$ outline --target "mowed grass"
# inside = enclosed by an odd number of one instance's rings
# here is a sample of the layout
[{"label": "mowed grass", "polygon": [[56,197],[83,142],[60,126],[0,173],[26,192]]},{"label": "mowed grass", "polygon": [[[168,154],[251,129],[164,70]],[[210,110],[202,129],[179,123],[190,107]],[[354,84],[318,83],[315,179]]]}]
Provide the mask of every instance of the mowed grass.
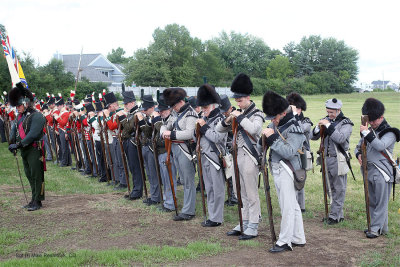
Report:
[{"label": "mowed grass", "polygon": [[[82,250],[74,251],[72,255],[67,253],[62,257],[36,257],[28,259],[13,259],[4,261],[0,263],[13,266],[28,265],[52,266],[56,265],[128,265],[132,262],[148,265],[168,263],[176,263],[202,256],[220,253],[224,251],[218,247],[212,247],[214,242],[194,242],[192,247],[165,247],[151,246],[139,247],[133,250],[115,249],[104,251],[94,251]],[[350,149],[353,155],[354,149],[360,138],[359,132],[361,109],[364,100],[368,97],[374,97],[381,100],[385,104],[386,110],[385,116],[390,124],[394,127],[400,128],[400,94],[394,93],[370,93],[362,94],[355,93],[351,94],[303,96],[307,102],[308,109],[304,114],[312,120],[314,125],[326,115],[324,103],[327,99],[335,97],[343,101],[343,113],[354,122],[353,132],[351,136]],[[57,195],[84,194],[101,194],[115,191],[94,179],[84,177],[67,167],[61,169],[50,162],[45,176],[46,184],[46,192],[51,192]],[[361,232],[366,226],[363,182],[358,161],[353,158],[352,165],[356,181],[349,174],[345,206],[345,221],[333,227],[350,229]],[[389,225],[390,233],[387,237],[387,248],[382,252],[378,251],[374,254],[363,255],[359,260],[359,265],[399,265],[400,245],[400,202],[397,197],[395,201],[389,200]],[[320,166],[315,166],[314,173],[309,171],[305,188],[306,194],[306,213],[302,215],[307,228],[307,220],[320,219],[324,216],[324,210]],[[9,230],[2,228],[0,232],[0,250],[4,250],[3,256],[11,256],[15,253],[29,251],[30,247],[43,242],[39,236],[30,241],[23,237],[27,234],[17,226]],[[6,144],[0,144],[0,185],[12,186],[14,191],[22,192],[17,169],[16,161],[12,154],[8,152]],[[6,221],[8,216],[12,216],[20,208],[15,206],[17,196],[0,196],[0,214],[6,215],[0,219]],[[148,209],[149,214],[161,213],[153,207],[145,207],[140,201],[127,202],[122,199],[111,203],[100,203],[95,208],[102,209],[108,209],[116,205],[129,205],[133,207]],[[280,223],[280,212],[272,175],[270,177],[273,210],[275,225]],[[225,207],[224,218],[225,224],[234,226],[238,222],[237,207]],[[268,219],[263,185],[262,181],[259,193],[261,204],[263,220],[259,228],[268,228]],[[30,190],[28,182],[24,174],[21,158],[18,154],[18,159],[24,184],[29,198]],[[202,218],[201,194],[197,194],[196,211],[196,217]],[[178,187],[178,206],[182,206],[183,196],[182,187]],[[319,146],[319,141],[312,141],[311,146],[315,156]],[[255,104],[261,109],[262,97],[254,97]],[[164,251],[168,251],[165,256],[155,257],[152,253]],[[250,242],[242,246],[259,247],[259,242]],[[394,155],[400,157],[400,146],[396,143]],[[65,252],[57,249],[54,253]],[[204,246],[203,251],[196,246]],[[231,104],[235,105],[234,99]],[[196,185],[198,180],[196,176]],[[397,186],[397,195],[399,191]]]}]

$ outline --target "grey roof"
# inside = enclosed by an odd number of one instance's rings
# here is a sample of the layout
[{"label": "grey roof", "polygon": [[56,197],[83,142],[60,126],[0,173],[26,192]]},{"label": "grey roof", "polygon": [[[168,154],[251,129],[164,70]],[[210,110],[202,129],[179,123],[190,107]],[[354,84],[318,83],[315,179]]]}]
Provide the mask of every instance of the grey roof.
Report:
[{"label": "grey roof", "polygon": [[391,81],[387,81],[377,80],[376,81],[372,81],[372,83],[370,84],[375,85],[382,85],[384,83],[386,85]]},{"label": "grey roof", "polygon": [[[116,82],[113,80],[113,76],[125,76],[122,71],[123,70],[122,66],[119,66],[108,61],[107,58],[100,54],[82,54],[80,68],[82,70],[79,77],[85,77],[91,81],[96,82],[104,82],[109,83]],[[62,55],[62,58],[66,72],[72,72],[75,76],[78,69],[80,54],[72,54],[70,55]],[[102,71],[109,71],[109,78],[101,72]]]}]

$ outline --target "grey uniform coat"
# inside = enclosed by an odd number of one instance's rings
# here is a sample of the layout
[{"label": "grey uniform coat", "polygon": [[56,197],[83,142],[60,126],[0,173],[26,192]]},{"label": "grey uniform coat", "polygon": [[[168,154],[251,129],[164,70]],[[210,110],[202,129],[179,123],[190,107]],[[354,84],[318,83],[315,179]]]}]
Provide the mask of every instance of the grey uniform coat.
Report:
[{"label": "grey uniform coat", "polygon": [[202,160],[202,166],[204,183],[207,194],[207,202],[209,219],[214,222],[222,223],[223,221],[224,202],[225,194],[225,185],[224,187],[225,179],[223,169],[219,156],[225,154],[226,141],[228,133],[222,133],[215,130],[216,126],[223,118],[218,108],[210,113],[208,117],[202,117],[207,123],[200,128],[201,137],[200,141]]},{"label": "grey uniform coat", "polygon": [[270,136],[265,140],[270,149],[270,160],[271,171],[274,177],[274,182],[278,198],[282,216],[280,230],[279,238],[276,244],[280,246],[286,244],[292,247],[292,243],[303,244],[306,242],[305,237],[302,216],[300,207],[296,199],[296,190],[294,186],[294,182],[293,173],[284,161],[289,161],[295,171],[301,168],[301,163],[299,151],[306,141],[302,128],[294,117],[292,113],[288,113],[280,122],[276,128],[272,123],[268,127],[274,129],[275,133]]},{"label": "grey uniform coat", "polygon": [[[369,207],[371,219],[371,231],[381,234],[388,232],[388,205],[392,183],[394,178],[392,164],[380,153],[388,151],[392,155],[396,139],[399,139],[385,119],[375,130],[369,129],[369,133],[363,138],[361,138],[355,149],[356,158],[361,154],[361,146],[364,138],[366,141],[368,180],[369,202]],[[384,172],[390,180],[386,181],[382,172]]]},{"label": "grey uniform coat", "polygon": [[[344,218],[343,209],[347,184],[347,174],[338,176],[338,166],[336,150],[340,153],[338,148],[339,144],[346,152],[349,148],[349,143],[352,130],[354,124],[351,120],[345,117],[341,111],[335,120],[330,120],[327,116],[325,119],[329,120],[331,124],[325,131],[326,135],[324,142],[327,168],[329,183],[331,190],[331,198],[332,202],[330,210],[329,217],[338,221]],[[311,133],[311,140],[318,140],[320,136],[319,128],[315,127]]]},{"label": "grey uniform coat", "polygon": [[[237,159],[240,177],[241,191],[241,195],[243,206],[242,211],[242,215],[244,227],[244,233],[247,235],[257,235],[257,228],[261,214],[260,203],[258,192],[258,182],[257,178],[259,173],[259,168],[257,159],[259,159],[259,155],[251,155],[251,150],[244,140],[243,134],[248,134],[251,145],[257,151],[257,143],[260,137],[264,120],[264,115],[261,111],[257,109],[254,102],[250,102],[252,103],[244,110],[242,114],[237,117],[237,121],[239,126],[237,138],[238,153],[238,157]],[[227,125],[223,119],[216,125],[216,131],[227,133],[231,130],[231,125]],[[253,229],[246,230],[248,225],[252,225]],[[238,230],[241,228],[237,226],[234,230]],[[237,179],[235,176],[233,179]]]},{"label": "grey uniform coat", "polygon": [[197,114],[187,102],[178,112],[173,111],[171,114],[171,119],[167,121],[166,125],[161,126],[160,130],[161,136],[164,131],[170,130],[171,132],[170,138],[173,143],[171,149],[174,156],[174,162],[183,183],[184,189],[184,201],[181,213],[189,215],[195,215],[196,190],[194,181],[195,177],[195,171],[192,152],[188,144],[193,137],[193,133],[195,129],[196,120],[198,119]]}]

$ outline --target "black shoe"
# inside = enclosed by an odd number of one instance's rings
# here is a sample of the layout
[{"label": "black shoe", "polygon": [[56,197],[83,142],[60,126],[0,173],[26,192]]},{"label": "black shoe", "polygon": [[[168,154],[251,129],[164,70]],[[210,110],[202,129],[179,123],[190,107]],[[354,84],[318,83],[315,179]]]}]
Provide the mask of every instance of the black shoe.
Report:
[{"label": "black shoe", "polygon": [[100,183],[107,182],[107,179],[104,179],[102,178],[98,180]]},{"label": "black shoe", "polygon": [[228,237],[229,236],[240,236],[241,234],[241,232],[236,230],[232,230],[226,233]]},{"label": "black shoe", "polygon": [[127,186],[128,185],[120,184],[118,186],[114,187],[114,190],[126,190]]},{"label": "black shoe", "polygon": [[116,186],[117,184],[113,181],[111,181],[111,182],[106,185],[108,186]]},{"label": "black shoe", "polygon": [[161,202],[153,201],[153,200],[149,198],[149,199],[146,203],[147,206],[156,205],[160,203]]},{"label": "black shoe", "polygon": [[71,170],[76,170],[76,167],[72,167]]},{"label": "black shoe", "polygon": [[218,222],[214,222],[210,220],[206,220],[206,222],[203,222],[200,224],[204,227],[217,227],[221,225],[222,224]]},{"label": "black shoe", "polygon": [[333,219],[329,217],[327,221],[327,224],[330,225],[334,225],[339,223],[339,221],[335,219]]},{"label": "black shoe", "polygon": [[272,253],[277,253],[287,251],[292,251],[292,248],[287,244],[285,244],[281,246],[277,245],[274,246],[268,251]]},{"label": "black shoe", "polygon": [[366,235],[367,238],[371,238],[370,239],[379,237],[379,234],[375,232],[371,231],[369,232],[367,232]]},{"label": "black shoe", "polygon": [[163,206],[161,206],[157,208],[159,209],[159,210],[163,212],[169,212],[167,213],[172,212],[174,211],[174,210],[167,208]]},{"label": "black shoe", "polygon": [[249,240],[254,238],[258,236],[255,236],[243,234],[239,236],[239,240]]},{"label": "black shoe", "polygon": [[304,213],[307,211],[305,209],[301,209],[301,212]]},{"label": "black shoe", "polygon": [[31,207],[33,202],[34,201],[30,201],[28,204],[23,206],[22,208],[27,209]]},{"label": "black shoe", "polygon": [[77,171],[81,172],[85,172],[85,170],[84,169],[80,169]]},{"label": "black shoe", "polygon": [[180,213],[176,216],[174,216],[173,220],[175,221],[179,221],[190,220],[194,218],[195,216],[196,215],[192,215],[181,213]]},{"label": "black shoe", "polygon": [[131,201],[136,200],[137,200],[141,198],[140,196],[135,197],[129,196],[128,200],[133,200]]},{"label": "black shoe", "polygon": [[294,242],[290,243],[292,244],[292,247],[305,247],[305,243],[303,244],[292,243]]},{"label": "black shoe", "polygon": [[35,211],[40,209],[41,207],[41,206],[38,201],[33,201],[32,205],[26,210],[31,211]]},{"label": "black shoe", "polygon": [[178,177],[177,182],[177,186],[183,185],[181,181],[180,177]]}]

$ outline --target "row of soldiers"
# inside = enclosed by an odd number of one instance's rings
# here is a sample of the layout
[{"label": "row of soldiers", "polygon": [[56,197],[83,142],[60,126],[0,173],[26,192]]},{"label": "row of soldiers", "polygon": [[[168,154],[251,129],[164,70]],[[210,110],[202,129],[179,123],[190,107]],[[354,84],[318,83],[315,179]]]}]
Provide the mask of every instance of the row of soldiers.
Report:
[{"label": "row of soldiers", "polygon": [[[195,174],[197,168],[203,200],[204,227],[217,227],[223,223],[225,192],[225,180],[236,186],[228,186],[228,195],[238,197],[239,224],[226,234],[230,236],[238,236],[240,241],[257,237],[261,213],[258,184],[260,170],[265,170],[266,161],[262,159],[263,151],[270,150],[268,164],[274,179],[282,217],[279,237],[269,252],[280,252],[290,250],[296,246],[304,246],[306,242],[302,217],[305,207],[304,180],[310,153],[310,140],[321,139],[321,149],[327,193],[331,199],[330,210],[323,219],[329,226],[345,220],[343,211],[348,173],[351,167],[349,163],[349,143],[354,123],[342,113],[342,102],[335,98],[325,101],[327,116],[320,120],[316,126],[303,114],[307,107],[303,98],[298,93],[291,93],[286,99],[271,91],[264,93],[261,112],[250,98],[254,88],[249,76],[240,73],[233,81],[231,87],[238,109],[233,109],[227,96],[219,96],[212,85],[204,84],[198,90],[195,105],[201,107],[201,115],[188,103],[186,91],[181,88],[166,88],[156,103],[150,94],[142,96],[140,108],[132,91],[122,92],[124,108],[119,107],[117,99],[113,93],[106,94],[95,103],[88,95],[83,104],[73,99],[66,106],[62,97],[49,97],[41,109],[47,123],[43,127],[45,134],[42,139],[49,156],[53,147],[60,166],[72,166],[70,148],[74,153],[76,168],[86,175],[98,176],[100,182],[108,182],[118,189],[129,189],[125,199],[134,200],[144,197],[143,202],[149,205],[163,204],[159,208],[165,212],[175,212],[174,221],[192,220],[195,215],[196,193]],[[388,203],[391,185],[394,181],[393,165],[381,152],[392,154],[395,142],[400,140],[399,130],[390,127],[384,118],[384,106],[378,99],[368,98],[362,108],[362,113],[368,116],[370,126],[360,125],[361,140],[354,151],[361,165],[361,144],[365,141],[368,173],[369,207],[372,222],[365,234],[369,239],[388,233]],[[179,214],[176,197],[176,178],[178,174],[183,186],[183,204]],[[11,151],[27,146],[16,142],[9,147]],[[32,198],[30,209],[40,208],[39,202]],[[272,122],[263,130],[265,120]],[[208,217],[206,213],[205,195],[207,199]],[[151,191],[147,192],[146,177]],[[130,185],[129,171],[132,177],[132,189]],[[13,128],[18,128],[18,121]],[[54,160],[48,156],[46,160]]]}]

